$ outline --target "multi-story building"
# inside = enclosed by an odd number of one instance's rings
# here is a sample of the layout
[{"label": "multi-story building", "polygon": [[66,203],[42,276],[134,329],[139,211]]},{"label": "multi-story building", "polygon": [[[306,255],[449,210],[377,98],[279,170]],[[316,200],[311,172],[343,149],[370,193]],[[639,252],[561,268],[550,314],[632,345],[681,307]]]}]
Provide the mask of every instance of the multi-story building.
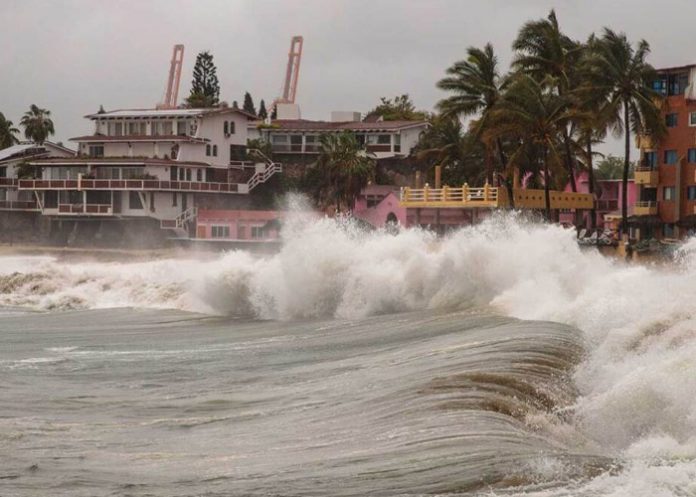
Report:
[{"label": "multi-story building", "polygon": [[248,194],[256,187],[281,170],[280,165],[259,154],[247,155],[247,123],[256,117],[235,108],[206,109],[120,110],[86,115],[94,124],[94,134],[72,138],[78,145],[78,156],[34,159],[28,162],[39,173],[32,178],[6,177],[0,184],[6,191],[29,192],[36,202],[36,212],[61,225],[98,220],[147,220],[166,230],[172,230],[180,237],[195,237],[195,220],[201,209],[246,209],[249,205]]},{"label": "multi-story building", "polygon": [[635,181],[638,191],[632,215],[629,219],[631,227],[631,237],[637,239],[660,238],[679,238],[688,234],[696,225],[696,64],[658,70],[658,76],[652,86],[665,97],[660,109],[669,133],[657,144],[647,136],[638,139],[641,154],[640,163],[635,172]]}]

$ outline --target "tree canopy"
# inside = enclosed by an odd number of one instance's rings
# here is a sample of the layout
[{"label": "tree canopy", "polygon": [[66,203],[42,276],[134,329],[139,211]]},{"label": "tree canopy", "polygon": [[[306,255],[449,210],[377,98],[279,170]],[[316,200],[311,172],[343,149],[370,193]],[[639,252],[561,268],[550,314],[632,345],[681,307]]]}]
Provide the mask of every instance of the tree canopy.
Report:
[{"label": "tree canopy", "polygon": [[194,68],[191,92],[187,100],[187,104],[193,108],[206,108],[216,106],[219,102],[219,94],[220,92],[219,83],[216,72],[216,67],[213,61],[213,57],[207,50],[198,54]]},{"label": "tree canopy", "polygon": [[51,118],[51,111],[40,108],[32,103],[29,110],[22,117],[20,124],[24,129],[24,134],[27,139],[39,144],[43,144],[46,139],[51,135],[55,134],[54,124]]},{"label": "tree canopy", "polygon": [[15,135],[19,133],[19,130],[14,126],[12,121],[5,118],[4,114],[0,113],[0,149],[6,148],[18,143],[18,139]]},{"label": "tree canopy", "polygon": [[408,94],[403,94],[392,98],[381,97],[380,102],[377,106],[368,112],[366,116],[366,120],[381,118],[386,121],[407,120],[426,120],[430,115],[425,111],[416,111],[415,106]]},{"label": "tree canopy", "polygon": [[246,92],[244,96],[243,106],[243,110],[254,115],[257,115],[256,109],[254,104],[253,99],[250,93]]}]

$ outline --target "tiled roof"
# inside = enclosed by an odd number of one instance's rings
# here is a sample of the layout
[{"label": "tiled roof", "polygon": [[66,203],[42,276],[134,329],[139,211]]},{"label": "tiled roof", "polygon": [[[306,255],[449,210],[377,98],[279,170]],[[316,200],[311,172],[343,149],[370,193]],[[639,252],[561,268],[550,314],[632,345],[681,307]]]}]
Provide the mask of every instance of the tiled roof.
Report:
[{"label": "tiled roof", "polygon": [[321,121],[303,120],[276,120],[272,122],[272,126],[264,129],[271,131],[278,130],[313,131],[341,131],[345,130],[354,131],[393,131],[420,126],[428,126],[428,121],[391,121],[369,122],[341,122]]},{"label": "tiled roof", "polygon": [[85,142],[131,142],[138,141],[142,142],[159,141],[184,141],[204,143],[210,140],[207,139],[178,135],[129,135],[117,136],[95,135],[87,135],[71,138],[70,141]]}]

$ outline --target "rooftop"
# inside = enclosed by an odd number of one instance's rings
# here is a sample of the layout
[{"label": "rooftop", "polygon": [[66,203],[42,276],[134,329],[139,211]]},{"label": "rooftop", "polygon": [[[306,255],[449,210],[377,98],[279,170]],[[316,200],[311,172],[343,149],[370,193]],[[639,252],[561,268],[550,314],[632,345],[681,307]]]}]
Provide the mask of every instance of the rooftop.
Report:
[{"label": "rooftop", "polygon": [[49,152],[45,149],[52,147],[70,153],[75,154],[75,151],[54,143],[46,141],[41,145],[31,142],[23,142],[0,150],[0,161],[8,160],[14,157],[33,155],[42,155]]},{"label": "rooftop", "polygon": [[119,109],[105,112],[89,114],[84,117],[92,119],[115,118],[157,118],[194,117],[211,114],[233,113],[238,113],[243,115],[250,119],[259,119],[254,115],[246,112],[242,110],[231,107],[217,107],[213,108],[198,108],[194,109],[188,108],[166,109]]},{"label": "rooftop", "polygon": [[369,122],[354,121],[341,122],[303,120],[276,120],[272,121],[272,127],[266,129],[275,130],[273,129],[300,131],[341,131],[345,130],[354,131],[393,131],[426,125],[428,121],[391,121]]},{"label": "rooftop", "polygon": [[32,165],[51,166],[68,166],[88,164],[93,166],[106,165],[155,165],[192,166],[209,167],[210,165],[204,162],[184,161],[179,161],[168,159],[121,157],[101,157],[97,158],[91,157],[77,157],[73,158],[52,158],[40,159],[31,162]]},{"label": "rooftop", "polygon": [[110,136],[97,134],[95,135],[88,135],[70,138],[69,141],[86,142],[118,142],[141,141],[181,141],[205,143],[209,141],[208,139],[195,137],[184,135],[134,135]]}]

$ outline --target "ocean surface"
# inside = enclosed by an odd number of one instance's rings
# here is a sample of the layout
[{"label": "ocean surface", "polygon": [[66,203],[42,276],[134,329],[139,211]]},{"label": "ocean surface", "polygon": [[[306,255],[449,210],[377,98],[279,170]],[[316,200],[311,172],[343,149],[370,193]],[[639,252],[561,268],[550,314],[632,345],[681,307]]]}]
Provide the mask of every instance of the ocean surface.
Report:
[{"label": "ocean surface", "polygon": [[238,250],[204,261],[188,256],[152,261],[103,262],[51,256],[0,256],[0,496],[419,496],[423,495],[528,496],[696,496],[696,243],[688,242],[671,265],[650,267],[624,264],[578,247],[571,231],[503,216],[438,240],[426,232],[366,233],[348,224],[300,219],[287,225],[279,254],[259,256]]}]

